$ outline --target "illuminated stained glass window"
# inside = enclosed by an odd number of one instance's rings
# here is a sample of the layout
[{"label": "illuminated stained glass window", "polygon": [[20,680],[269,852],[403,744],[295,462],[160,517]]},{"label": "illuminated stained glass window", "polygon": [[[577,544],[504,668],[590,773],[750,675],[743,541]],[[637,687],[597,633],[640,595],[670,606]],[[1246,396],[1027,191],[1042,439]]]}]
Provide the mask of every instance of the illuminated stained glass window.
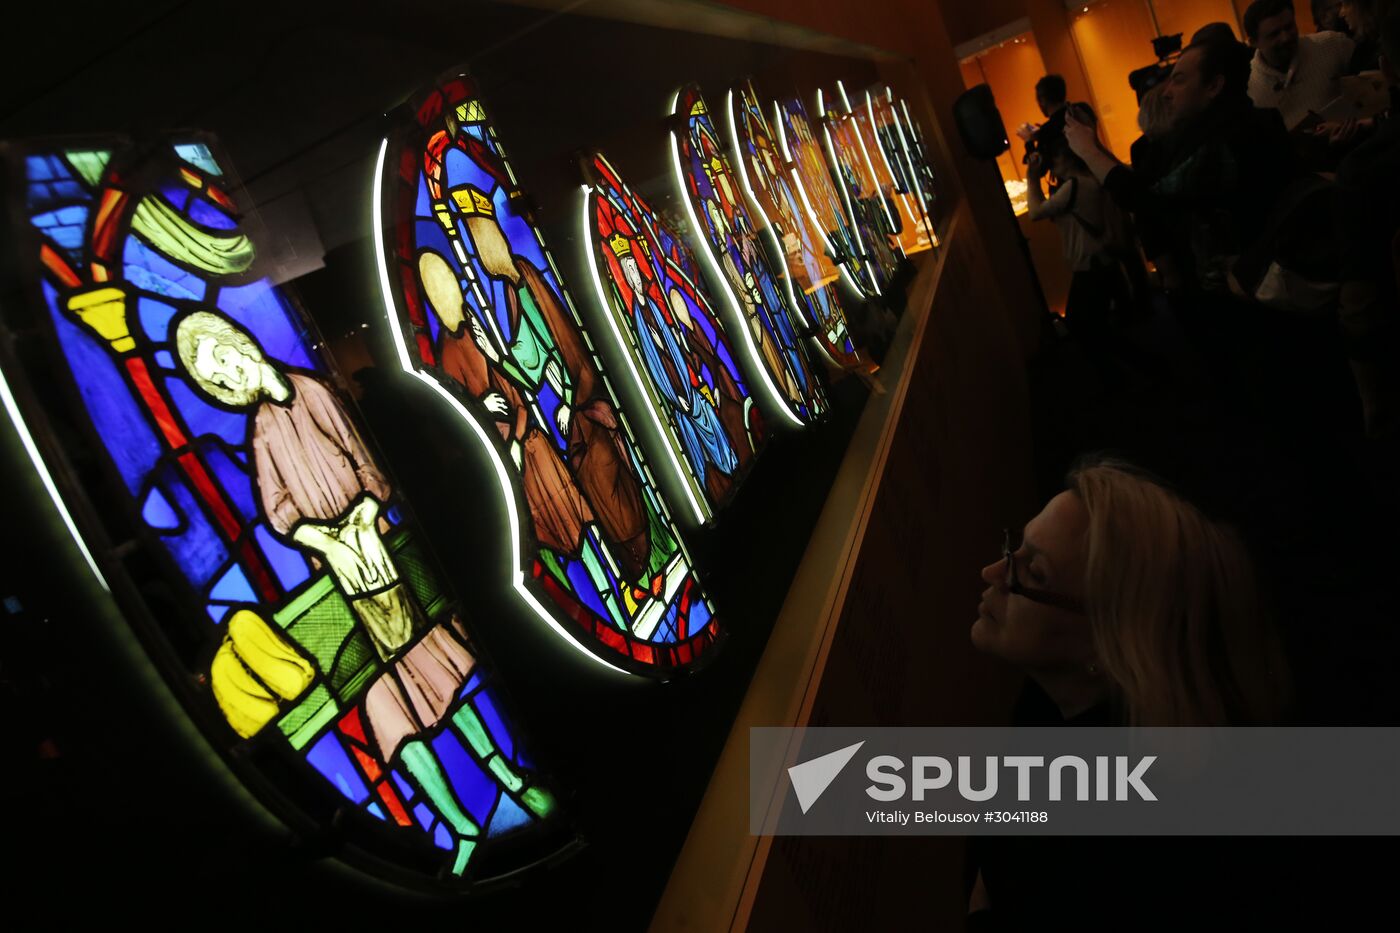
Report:
[{"label": "illuminated stained glass window", "polygon": [[826,97],[820,88],[817,92],[817,104],[829,168],[855,232],[857,245],[864,251],[867,271],[875,279],[877,291],[884,292],[895,272],[897,260],[890,241],[896,226],[893,214],[864,158],[856,117],[843,110],[838,98]]},{"label": "illuminated stained glass window", "polygon": [[411,107],[386,145],[378,201],[388,225],[381,254],[391,322],[404,367],[448,392],[452,405],[486,443],[513,516],[513,546],[522,567],[516,588],[547,622],[595,658],[633,672],[665,677],[698,661],[716,641],[719,623],[605,374],[471,79],[463,75],[431,90]]},{"label": "illuminated stained glass window", "polygon": [[891,90],[887,89],[886,96],[900,118],[913,167],[919,182],[918,190],[924,203],[926,215],[934,217],[934,206],[936,198],[935,177],[932,165],[931,153],[924,134],[919,126],[913,119],[905,100],[895,98]]},{"label": "illuminated stained glass window", "polygon": [[786,162],[808,217],[822,233],[829,252],[840,268],[843,281],[859,296],[877,296],[879,292],[874,271],[867,269],[864,249],[830,173],[826,148],[815,132],[800,98],[794,96],[774,105],[775,127],[781,127],[780,141]]},{"label": "illuminated stained glass window", "polygon": [[763,419],[737,366],[731,339],[716,315],[692,253],[650,206],[624,183],[619,174],[600,153],[590,161],[591,186],[586,186],[582,234],[590,252],[598,301],[614,330],[666,444],[667,459],[698,521],[707,521],[730,500],[758,453],[766,434]]},{"label": "illuminated stained glass window", "polygon": [[[81,513],[101,517],[72,531],[136,629],[163,646],[153,654],[218,749],[257,774],[251,786],[270,788],[267,803],[336,823],[346,857],[418,872],[428,881],[458,886],[486,876],[475,868],[498,836],[551,838],[557,802],[541,786],[468,635],[468,622],[438,574],[384,467],[367,441],[312,328],[286,291],[268,279],[236,205],[226,165],[210,140],[183,140],[165,147],[136,147],[121,139],[59,149],[11,150],[10,170],[30,224],[23,241],[34,258],[33,311],[23,323],[7,308],[6,327],[47,345],[48,359],[77,389],[70,406],[52,398],[14,418],[20,429],[50,438],[55,421],[86,424],[85,441],[65,436],[62,460],[35,458],[36,469],[75,458],[100,463],[107,479],[87,485]],[[179,611],[147,604],[142,593],[174,591]],[[115,550],[104,543],[135,538],[140,547]],[[17,363],[7,373],[23,383]]]},{"label": "illuminated stained glass window", "polygon": [[885,117],[882,123],[871,93],[865,91],[862,99],[852,103],[842,82],[836,83],[843,105],[855,119],[863,162],[870,171],[882,196],[885,218],[894,220],[897,227],[889,239],[906,257],[930,249],[935,245],[935,238],[921,203],[914,193],[912,180],[906,166],[903,153],[894,137],[894,126],[887,102],[883,110]]},{"label": "illuminated stained glass window", "polygon": [[822,234],[804,209],[796,186],[786,170],[779,144],[750,82],[730,92],[727,108],[734,160],[745,190],[753,204],[759,224],[770,237],[773,254],[780,259],[778,269],[791,306],[799,308],[812,327],[814,340],[827,357],[839,367],[871,373],[877,368],[854,343],[849,332],[845,311],[835,285],[840,274]]},{"label": "illuminated stained glass window", "polygon": [[910,213],[916,213],[924,225],[932,246],[938,246],[939,242],[929,209],[931,203],[924,190],[924,181],[919,165],[919,157],[899,113],[892,91],[887,87],[876,93],[866,92],[867,106],[871,113],[881,147],[896,181],[896,188],[902,196],[902,209]]},{"label": "illuminated stained glass window", "polygon": [[716,279],[736,313],[741,342],[756,362],[755,368],[782,412],[800,424],[812,420],[826,408],[825,393],[803,350],[798,337],[799,318],[764,253],[757,226],[742,199],[739,177],[732,171],[717,130],[699,88],[692,84],[678,90],[672,108],[671,152],[679,198],[687,210],[700,249],[716,269]]}]

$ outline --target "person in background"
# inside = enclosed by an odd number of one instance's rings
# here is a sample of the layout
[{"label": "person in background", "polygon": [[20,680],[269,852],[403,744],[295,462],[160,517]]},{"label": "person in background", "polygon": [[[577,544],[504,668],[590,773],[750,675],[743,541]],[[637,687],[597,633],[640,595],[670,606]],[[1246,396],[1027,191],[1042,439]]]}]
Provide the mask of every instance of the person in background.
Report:
[{"label": "person in background", "polygon": [[1028,160],[1031,153],[1055,144],[1055,140],[1063,138],[1064,117],[1067,105],[1067,83],[1061,75],[1049,74],[1040,79],[1035,86],[1035,95],[1038,107],[1046,119],[1041,125],[1026,123],[1017,129],[1017,135],[1026,145]]},{"label": "person in background", "polygon": [[1250,73],[1239,44],[1205,40],[1185,48],[1163,88],[1162,100],[1171,116],[1171,141],[1159,165],[1144,171],[1119,163],[1100,143],[1093,129],[1070,116],[1066,119],[1066,140],[1118,204],[1134,215],[1150,260],[1166,254],[1180,273],[1184,290],[1197,294],[1229,295],[1229,272],[1235,260],[1262,232],[1264,221],[1276,197],[1298,173],[1288,136],[1278,111],[1255,108],[1246,93]]},{"label": "person in background", "polygon": [[[1128,264],[1139,262],[1127,215],[1108,197],[1083,161],[1070,150],[1063,137],[1046,150],[1029,155],[1027,181],[1029,217],[1032,221],[1050,220],[1057,226],[1065,259],[1073,275],[1066,305],[1065,322],[1071,334],[1078,339],[1108,386],[1121,386],[1124,356],[1115,335],[1134,303],[1133,277]],[[1048,168],[1054,175],[1059,185],[1047,200],[1040,186]],[[1093,112],[1072,106],[1080,120],[1093,123]]]},{"label": "person in background", "polygon": [[1311,11],[1316,27],[1316,32],[1336,32],[1346,35],[1351,35],[1351,30],[1346,21],[1341,14],[1342,0],[1311,0]]},{"label": "person in background", "polygon": [[[1355,48],[1353,40],[1336,33],[1320,33],[1304,36],[1299,35],[1292,0],[1255,0],[1244,13],[1243,22],[1248,40],[1254,51],[1248,88],[1250,97],[1256,107],[1277,109],[1280,113],[1289,132],[1303,126],[1312,114],[1319,114],[1341,94],[1340,78],[1347,73]],[[1344,130],[1354,135],[1356,128],[1354,124],[1328,130],[1339,134]]]},{"label": "person in background", "polygon": [[[1366,432],[1373,440],[1389,442],[1392,447],[1400,434],[1400,287],[1397,251],[1400,247],[1400,154],[1400,121],[1390,119],[1380,123],[1375,134],[1350,153],[1339,166],[1337,177],[1340,201],[1336,217],[1344,251],[1340,318],[1353,372],[1362,401]],[[1400,4],[1394,4],[1376,27],[1379,47],[1378,65],[1391,88],[1392,102],[1400,96]]]},{"label": "person in background", "polygon": [[1380,44],[1380,25],[1389,7],[1393,5],[1393,0],[1344,0],[1339,4],[1341,17],[1349,27],[1349,31],[1355,41],[1355,49],[1345,72],[1350,75],[1379,70]]}]

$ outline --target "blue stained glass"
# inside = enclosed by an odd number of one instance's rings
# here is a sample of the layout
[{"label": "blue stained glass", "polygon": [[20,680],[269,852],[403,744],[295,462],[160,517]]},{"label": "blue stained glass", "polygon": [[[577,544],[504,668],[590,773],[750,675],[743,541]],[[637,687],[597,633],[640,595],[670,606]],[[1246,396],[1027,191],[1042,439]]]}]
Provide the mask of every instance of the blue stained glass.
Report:
[{"label": "blue stained glass", "polygon": [[424,830],[430,829],[434,819],[434,815],[427,805],[423,803],[419,803],[413,809],[413,813],[415,817]]},{"label": "blue stained glass", "polygon": [[203,199],[197,198],[190,202],[188,209],[188,216],[195,222],[207,228],[218,230],[231,230],[237,228],[237,222],[221,210]]},{"label": "blue stained glass", "polygon": [[484,192],[490,192],[496,185],[496,180],[462,150],[454,147],[448,150],[444,162],[447,187],[452,188],[468,183]]},{"label": "blue stained glass", "polygon": [[477,709],[490,731],[499,750],[508,757],[514,757],[514,740],[506,724],[501,716],[490,691],[486,690],[481,692],[475,701]]},{"label": "blue stained glass", "polygon": [[391,771],[392,778],[405,802],[410,802],[414,795],[414,791],[412,787],[404,777],[396,770]]},{"label": "blue stained glass", "polygon": [[361,804],[370,797],[370,792],[359,776],[333,732],[328,732],[310,750],[306,756],[309,763],[333,784],[346,797],[356,804]]},{"label": "blue stained glass", "polygon": [[318,372],[323,368],[310,354],[306,334],[279,293],[266,278],[246,286],[222,288],[217,300],[217,306],[245,328],[254,334],[268,357],[279,362]]},{"label": "blue stained glass", "polygon": [[142,517],[148,526],[158,531],[167,530],[173,530],[179,527],[180,517],[171,505],[169,501],[158,488],[152,487],[147,494],[146,499],[142,507]]},{"label": "blue stained glass", "polygon": [[426,177],[420,173],[419,178],[418,191],[415,206],[415,215],[422,218],[431,218],[433,214],[429,195],[427,185]]},{"label": "blue stained glass", "polygon": [[500,791],[494,779],[483,771],[479,764],[468,754],[453,732],[447,730],[433,740],[433,748],[448,777],[457,797],[479,825],[485,822]]},{"label": "blue stained glass", "polygon": [[712,616],[709,605],[702,599],[693,599],[689,613],[689,628],[691,633],[699,632],[708,624]]},{"label": "blue stained glass", "polygon": [[176,507],[187,518],[187,529],[179,535],[167,535],[162,540],[195,589],[202,589],[229,558],[227,546],[208,519],[182,473],[168,461],[162,461],[154,478]]},{"label": "blue stained glass", "polygon": [[222,171],[207,146],[201,143],[192,143],[188,144],[177,144],[174,148],[179,157],[190,164],[212,175],[222,175]]},{"label": "blue stained glass", "polygon": [[459,693],[459,698],[463,698],[467,696],[473,691],[479,687],[481,683],[481,678],[479,673],[473,673]]},{"label": "blue stained glass", "polygon": [[140,409],[110,353],[99,344],[91,332],[74,323],[59,311],[56,291],[45,281],[43,288],[60,344],[91,419],[129,490],[134,495],[138,495],[147,474],[161,455],[162,447]]},{"label": "blue stained glass", "polygon": [[41,229],[57,244],[67,250],[79,250],[84,242],[88,208],[84,206],[68,206],[32,217],[31,221],[34,226]]},{"label": "blue stained glass", "polygon": [[34,155],[26,157],[26,168],[28,179],[36,181],[47,181],[54,178],[56,172],[62,173],[61,164],[55,156]]},{"label": "blue stained glass", "polygon": [[551,385],[547,382],[542,382],[537,391],[537,397],[539,405],[546,423],[544,427],[554,444],[563,449],[567,449],[567,441],[559,434],[556,421],[556,412],[561,404],[561,400]]},{"label": "blue stained glass", "polygon": [[531,821],[531,816],[517,804],[508,795],[503,795],[489,825],[487,835],[493,837],[503,834],[511,830],[527,824]]},{"label": "blue stained glass", "polygon": [[161,350],[154,353],[154,359],[157,367],[167,370],[174,370],[176,364],[170,351]]},{"label": "blue stained glass", "polygon": [[450,832],[443,824],[439,824],[435,829],[433,839],[435,845],[444,850],[452,850],[452,837]]},{"label": "blue stained glass", "polygon": [[[527,221],[516,212],[504,188],[498,188],[494,195],[497,219],[515,254],[523,258],[538,270],[548,270],[548,265],[538,241]],[[557,287],[557,283],[550,283]]]},{"label": "blue stained glass", "polygon": [[165,381],[166,390],[189,428],[192,436],[196,438],[211,434],[220,438],[232,446],[241,446],[248,437],[247,415],[216,407],[199,395],[181,378],[172,376]]},{"label": "blue stained glass", "polygon": [[290,592],[310,577],[310,570],[302,553],[285,545],[274,536],[265,524],[258,524],[253,531],[259,548],[271,566],[283,588]]},{"label": "blue stained glass", "polygon": [[169,339],[169,328],[171,321],[177,312],[176,308],[168,304],[143,296],[138,299],[138,314],[142,328],[148,338],[157,343],[166,343]]},{"label": "blue stained glass", "polygon": [[574,589],[574,594],[603,619],[610,619],[610,615],[602,603],[594,585],[581,561],[570,560],[566,561],[566,574]]},{"label": "blue stained glass", "polygon": [[662,619],[662,625],[672,627],[676,627],[679,611],[679,596],[677,599],[671,603]]},{"label": "blue stained glass", "polygon": [[371,804],[365,809],[373,816],[382,821],[386,820],[386,816],[383,810],[377,802]]},{"label": "blue stained glass", "polygon": [[252,479],[239,462],[234,460],[221,445],[216,444],[200,443],[199,446],[206,462],[218,480],[220,485],[229,495],[242,514],[250,521],[260,515]]},{"label": "blue stained glass", "polygon": [[215,584],[209,594],[211,599],[229,602],[247,602],[254,603],[259,601],[242,569],[237,564],[233,564]]},{"label": "blue stained glass", "polygon": [[52,188],[56,197],[65,200],[73,200],[90,199],[86,190],[78,182],[68,180],[55,183]]},{"label": "blue stained glass", "polygon": [[222,624],[224,618],[231,607],[220,604],[211,604],[206,607],[207,613],[216,624]]},{"label": "blue stained glass", "polygon": [[382,513],[386,520],[392,525],[397,525],[403,522],[403,518],[401,510],[397,504],[392,505]]},{"label": "blue stained glass", "polygon": [[123,257],[125,277],[138,288],[168,297],[198,300],[203,298],[206,288],[205,282],[197,276],[176,266],[145,245],[136,235],[125,238]]},{"label": "blue stained glass", "polygon": [[191,194],[189,187],[182,184],[168,183],[159,186],[161,196],[169,202],[171,206],[178,210],[183,210]]}]

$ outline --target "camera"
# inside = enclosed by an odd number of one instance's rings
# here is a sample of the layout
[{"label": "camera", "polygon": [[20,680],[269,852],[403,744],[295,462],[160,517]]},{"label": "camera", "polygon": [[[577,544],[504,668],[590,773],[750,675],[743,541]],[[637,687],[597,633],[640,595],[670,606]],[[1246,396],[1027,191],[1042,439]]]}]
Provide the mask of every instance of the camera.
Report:
[{"label": "camera", "polygon": [[1157,37],[1152,40],[1153,51],[1158,59],[1154,64],[1135,70],[1128,75],[1129,86],[1134,90],[1138,103],[1152,89],[1165,81],[1171,73],[1175,63],[1182,50],[1182,33]]}]

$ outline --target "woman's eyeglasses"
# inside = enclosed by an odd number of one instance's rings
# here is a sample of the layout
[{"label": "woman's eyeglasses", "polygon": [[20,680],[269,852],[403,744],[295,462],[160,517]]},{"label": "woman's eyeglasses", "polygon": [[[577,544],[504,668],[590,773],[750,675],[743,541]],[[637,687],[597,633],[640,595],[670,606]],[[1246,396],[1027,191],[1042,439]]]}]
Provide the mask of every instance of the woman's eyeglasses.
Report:
[{"label": "woman's eyeglasses", "polygon": [[1084,613],[1083,601],[1065,595],[1047,591],[1023,587],[1019,582],[1009,529],[1004,529],[1004,538],[1002,552],[1003,559],[1007,564],[1007,586],[1008,592],[1032,601],[1077,613]]}]

